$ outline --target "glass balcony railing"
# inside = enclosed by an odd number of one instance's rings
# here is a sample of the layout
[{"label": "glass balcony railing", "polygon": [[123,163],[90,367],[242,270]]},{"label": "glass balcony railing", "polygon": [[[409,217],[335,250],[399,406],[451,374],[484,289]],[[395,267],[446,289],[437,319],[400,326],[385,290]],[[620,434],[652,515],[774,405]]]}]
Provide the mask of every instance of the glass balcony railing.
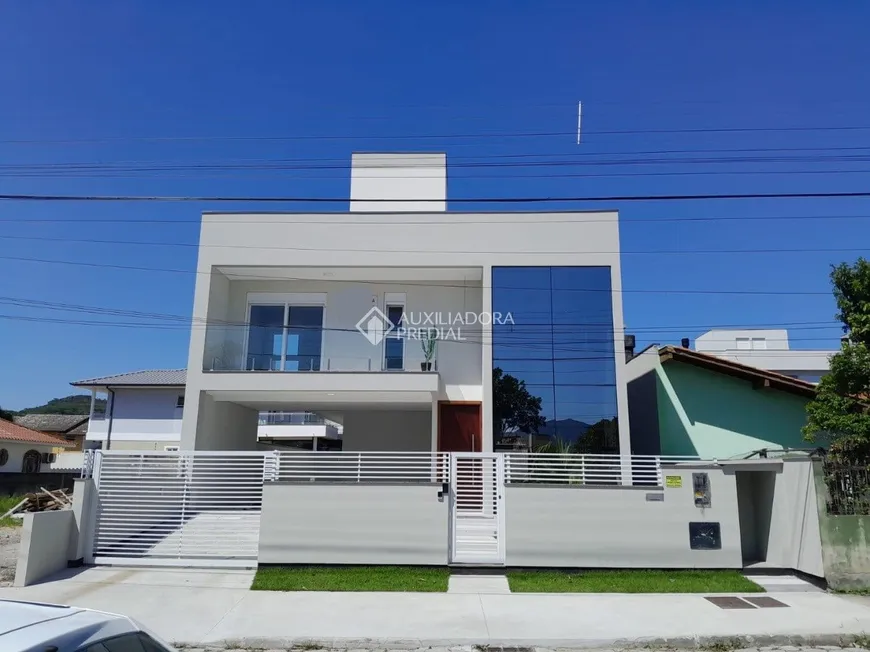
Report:
[{"label": "glass balcony railing", "polygon": [[[386,348],[383,342],[373,344],[355,328],[339,329],[306,330],[301,336],[294,328],[278,328],[265,332],[256,326],[220,325],[208,325],[206,332],[206,342],[203,360],[203,371],[296,372],[386,372],[420,371],[423,359],[418,342],[405,341],[400,347],[393,338]],[[437,361],[433,359],[429,371],[437,371]]]},{"label": "glass balcony railing", "polygon": [[317,414],[302,412],[272,412],[268,413],[261,413],[259,417],[259,425],[323,425],[327,423],[325,419]]}]

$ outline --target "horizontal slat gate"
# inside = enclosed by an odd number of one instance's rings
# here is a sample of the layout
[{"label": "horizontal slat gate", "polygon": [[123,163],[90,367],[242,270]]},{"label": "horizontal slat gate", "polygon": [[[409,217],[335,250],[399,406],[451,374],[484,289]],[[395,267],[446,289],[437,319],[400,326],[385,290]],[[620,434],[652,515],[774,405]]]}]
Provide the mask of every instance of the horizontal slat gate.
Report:
[{"label": "horizontal slat gate", "polygon": [[451,531],[450,562],[458,564],[505,564],[504,524],[505,518],[503,497],[504,477],[503,456],[498,454],[464,453],[452,453],[451,458]]},{"label": "horizontal slat gate", "polygon": [[176,566],[243,567],[257,564],[263,481],[274,473],[273,456],[267,453],[147,453],[105,452],[100,454],[94,473],[98,488],[99,504],[94,547],[94,561],[98,564],[131,564]]}]

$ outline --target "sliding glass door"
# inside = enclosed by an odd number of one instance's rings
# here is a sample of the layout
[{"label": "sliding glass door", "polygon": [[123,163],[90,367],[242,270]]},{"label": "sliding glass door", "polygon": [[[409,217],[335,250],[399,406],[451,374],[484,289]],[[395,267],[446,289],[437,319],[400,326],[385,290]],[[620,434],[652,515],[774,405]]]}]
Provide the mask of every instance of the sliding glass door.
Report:
[{"label": "sliding glass door", "polygon": [[251,305],[250,310],[246,370],[263,371],[273,371],[281,369],[284,333],[285,305]]},{"label": "sliding glass door", "polygon": [[253,304],[249,308],[249,324],[247,344],[246,370],[257,371],[319,371],[321,367],[321,356],[323,336],[323,306],[296,305],[286,304],[279,305]]},{"label": "sliding glass door", "polygon": [[288,306],[287,323],[287,342],[284,371],[320,371],[321,365],[323,306]]}]

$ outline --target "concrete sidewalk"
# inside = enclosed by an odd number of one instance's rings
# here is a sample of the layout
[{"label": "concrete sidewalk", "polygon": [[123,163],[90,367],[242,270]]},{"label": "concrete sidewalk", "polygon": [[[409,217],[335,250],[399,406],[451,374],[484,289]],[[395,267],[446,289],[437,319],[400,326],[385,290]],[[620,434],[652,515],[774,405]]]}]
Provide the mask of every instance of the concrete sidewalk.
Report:
[{"label": "concrete sidewalk", "polygon": [[708,638],[755,640],[757,644],[815,643],[828,645],[870,631],[870,608],[863,602],[819,592],[762,594],[782,601],[789,607],[723,610],[696,594],[580,594],[390,593],[288,593],[248,591],[253,572],[93,568],[66,572],[58,579],[26,588],[0,588],[0,598],[62,603],[123,613],[136,618],[170,641],[194,646],[221,645],[241,647],[284,648],[300,642],[316,642],[325,647],[415,647],[476,644],[606,648],[656,642],[686,645]]}]

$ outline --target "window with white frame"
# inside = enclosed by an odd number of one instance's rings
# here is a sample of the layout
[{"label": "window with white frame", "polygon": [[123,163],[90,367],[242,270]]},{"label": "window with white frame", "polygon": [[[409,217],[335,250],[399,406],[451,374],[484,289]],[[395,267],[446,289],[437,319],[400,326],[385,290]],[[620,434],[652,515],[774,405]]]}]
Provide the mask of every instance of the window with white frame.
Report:
[{"label": "window with white frame", "polygon": [[184,395],[178,395],[176,401],[176,409],[183,409],[184,407],[184,402],[185,398]]},{"label": "window with white frame", "polygon": [[104,420],[106,417],[108,406],[109,394],[101,392],[93,392],[92,402],[90,419],[95,421],[100,420]]},{"label": "window with white frame", "polygon": [[284,295],[250,294],[248,298],[248,331],[245,369],[255,371],[319,371],[321,367],[325,294],[304,294]]},{"label": "window with white frame", "polygon": [[384,340],[384,369],[400,371],[405,370],[405,343],[400,330],[404,326],[403,319],[405,308],[405,295],[398,293],[388,293],[385,297],[385,312],[388,319],[394,328],[386,336]]}]

